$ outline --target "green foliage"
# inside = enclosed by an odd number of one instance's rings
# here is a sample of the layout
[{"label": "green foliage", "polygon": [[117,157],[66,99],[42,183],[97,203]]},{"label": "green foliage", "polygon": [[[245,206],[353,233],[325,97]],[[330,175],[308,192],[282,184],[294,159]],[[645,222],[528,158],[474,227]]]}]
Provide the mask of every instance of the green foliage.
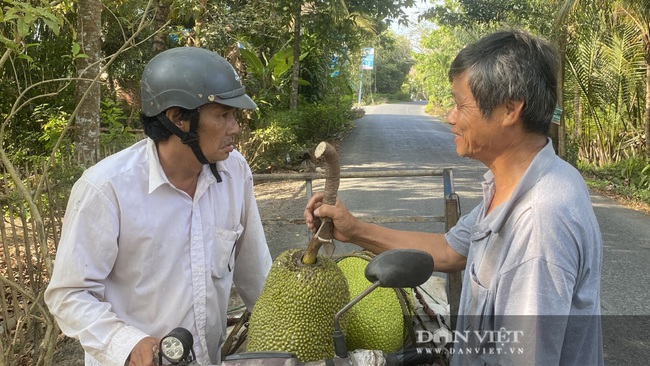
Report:
[{"label": "green foliage", "polygon": [[619,167],[620,175],[623,179],[623,182],[635,189],[650,189],[650,162],[641,158],[631,158],[623,161]]},{"label": "green foliage", "polygon": [[64,3],[53,5],[40,1],[6,1],[1,4],[0,19],[0,40],[6,48],[2,52],[4,57],[0,66],[0,77],[2,84],[0,91],[0,110],[1,122],[4,127],[0,142],[13,163],[20,165],[35,161],[41,157],[51,155],[50,150],[58,138],[74,107],[73,88],[68,88],[64,78],[72,74],[73,63],[71,34],[66,12],[68,8]]},{"label": "green foliage", "polygon": [[565,100],[570,102],[564,105],[567,132],[578,145],[579,158],[598,165],[605,165],[623,160],[631,156],[642,154],[642,118],[639,112],[645,109],[645,88],[646,78],[643,42],[635,26],[625,22],[602,9],[599,4],[587,4],[582,6],[580,14],[576,14],[582,24],[570,33],[566,53]]},{"label": "green foliage", "polygon": [[127,118],[122,107],[118,103],[111,99],[105,99],[101,101],[100,115],[102,131],[100,138],[102,146],[110,146],[115,149],[120,149],[128,146],[137,141],[139,137],[133,133],[131,128],[127,126]]},{"label": "green foliage", "polygon": [[250,140],[244,144],[242,152],[246,157],[254,171],[270,171],[283,168],[289,164],[300,163],[300,153],[304,150],[313,148],[319,141],[335,139],[352,127],[354,119],[358,117],[356,112],[352,110],[352,97],[338,99],[330,98],[322,103],[310,104],[302,103],[297,110],[269,110],[257,128],[252,131]]},{"label": "green foliage", "polygon": [[461,28],[438,27],[433,29],[421,39],[420,46],[424,52],[414,54],[416,62],[413,73],[410,77],[409,82],[412,94],[428,98],[427,112],[436,115],[444,115],[453,105],[449,80],[447,74],[453,58],[464,45],[476,39],[474,35]]},{"label": "green foliage", "polygon": [[29,2],[8,0],[3,2],[2,11],[0,11],[0,22],[8,24],[12,24],[13,32],[13,36],[11,39],[4,36],[0,37],[0,41],[8,48],[18,50],[23,44],[19,41],[28,37],[39,27],[39,23],[42,22],[58,36],[60,28],[63,24],[64,20],[57,12],[57,8],[62,8],[58,6],[54,8],[45,3],[39,3],[35,6]]},{"label": "green foliage", "polygon": [[632,200],[638,200],[650,204],[650,161],[639,157],[635,157],[614,163],[610,163],[600,167],[583,163],[578,164],[580,170],[588,177],[587,181],[589,186],[603,191],[625,197]]},{"label": "green foliage", "polygon": [[[316,103],[330,97],[335,96],[348,95],[352,93],[351,89],[348,86],[347,82],[351,76],[347,66],[349,64],[346,58],[346,52],[342,51],[332,52],[319,46],[319,37],[308,35],[302,37],[303,48],[309,50],[308,56],[301,60],[301,76],[308,84],[299,86],[299,99],[308,103]],[[337,62],[332,65],[332,55],[338,56]],[[335,70],[339,71],[338,76],[332,76]]]},{"label": "green foliage", "polygon": [[352,106],[351,97],[344,100],[335,100],[329,99],[321,103],[300,105],[299,109],[294,111],[288,110],[280,111],[269,117],[268,121],[272,123],[275,122],[282,126],[290,128],[292,132],[296,137],[297,141],[304,145],[309,146],[324,140],[333,138],[339,133],[348,129],[351,123],[351,118],[350,111]]},{"label": "green foliage", "polygon": [[449,27],[459,27],[469,30],[483,29],[489,32],[500,28],[511,27],[530,29],[542,34],[550,35],[553,16],[557,10],[557,6],[546,0],[445,0],[432,7],[422,16],[426,19],[435,20],[438,24]]},{"label": "green foliage", "polygon": [[411,68],[415,62],[411,55],[410,42],[403,36],[396,36],[390,30],[381,34],[379,38],[378,46],[375,51],[375,69],[372,71],[375,73],[374,82],[374,90],[379,93],[399,93],[404,83]]},{"label": "green foliage", "polygon": [[[287,46],[281,49],[269,57],[264,53],[258,55],[249,45],[239,51],[247,66],[247,71],[250,77],[247,86],[247,90],[254,95],[259,103],[278,106],[285,104],[286,94],[285,90],[290,82],[288,70],[290,72],[294,59],[291,47]],[[308,52],[300,55],[301,60],[307,56]],[[305,80],[302,84],[308,84]]]},{"label": "green foliage", "polygon": [[39,142],[43,143],[43,147],[46,153],[52,149],[61,135],[70,117],[68,113],[64,111],[62,107],[52,107],[46,104],[43,104],[36,107],[33,114],[35,121],[42,126],[42,130],[38,139]]},{"label": "green foliage", "polygon": [[247,156],[247,159],[253,171],[271,171],[286,165],[286,157],[291,155],[292,152],[297,150],[296,140],[290,128],[280,126],[273,121],[269,126],[252,131],[252,136],[245,145],[243,153]]}]

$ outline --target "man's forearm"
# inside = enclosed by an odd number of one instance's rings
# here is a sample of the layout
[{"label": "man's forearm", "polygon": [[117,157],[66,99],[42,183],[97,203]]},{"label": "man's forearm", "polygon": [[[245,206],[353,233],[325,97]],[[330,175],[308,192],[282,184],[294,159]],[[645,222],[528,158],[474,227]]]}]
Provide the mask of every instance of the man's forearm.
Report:
[{"label": "man's forearm", "polygon": [[465,265],[466,259],[451,248],[447,242],[443,234],[396,230],[369,223],[359,222],[355,235],[351,238],[350,242],[360,246],[374,253],[379,253],[393,249],[416,249],[429,252],[434,259],[434,266],[436,271],[445,272],[455,272],[464,269]]}]

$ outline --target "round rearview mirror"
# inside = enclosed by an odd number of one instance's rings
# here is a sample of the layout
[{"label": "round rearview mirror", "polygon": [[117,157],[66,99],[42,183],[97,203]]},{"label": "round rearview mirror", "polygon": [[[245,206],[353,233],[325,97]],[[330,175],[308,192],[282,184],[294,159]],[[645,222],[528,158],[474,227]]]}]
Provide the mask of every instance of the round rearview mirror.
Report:
[{"label": "round rearview mirror", "polygon": [[434,266],[434,261],[432,256],[428,253],[420,250],[410,249],[394,249],[382,253],[374,257],[368,264],[365,270],[365,275],[368,280],[373,283],[379,281],[381,287],[398,288],[407,288],[416,287],[426,282],[430,277],[433,272]]}]

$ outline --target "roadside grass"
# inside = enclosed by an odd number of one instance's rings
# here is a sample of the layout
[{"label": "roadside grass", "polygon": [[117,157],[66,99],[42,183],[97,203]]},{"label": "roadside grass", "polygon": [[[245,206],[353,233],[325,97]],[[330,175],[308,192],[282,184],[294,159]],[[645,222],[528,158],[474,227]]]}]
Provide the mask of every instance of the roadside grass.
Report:
[{"label": "roadside grass", "polygon": [[596,167],[586,164],[578,163],[578,168],[581,172],[589,188],[604,195],[614,199],[628,207],[650,214],[650,163],[646,160],[642,158],[632,158],[617,163],[613,163],[602,167]]}]

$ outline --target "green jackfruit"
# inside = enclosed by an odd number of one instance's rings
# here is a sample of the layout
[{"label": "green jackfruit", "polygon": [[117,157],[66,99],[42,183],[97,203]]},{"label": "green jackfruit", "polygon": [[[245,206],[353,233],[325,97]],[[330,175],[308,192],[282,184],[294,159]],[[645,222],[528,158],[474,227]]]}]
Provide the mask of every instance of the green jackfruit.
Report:
[{"label": "green jackfruit", "polygon": [[303,249],[291,249],[278,256],[272,266],[261,294],[255,305],[251,314],[247,339],[247,352],[277,351],[294,353],[302,362],[331,358],[335,355],[332,336],[334,331],[333,322],[334,315],[349,301],[349,294],[345,277],[334,261],[319,255],[317,261],[314,265],[304,265],[301,261]]},{"label": "green jackfruit", "polygon": [[[404,315],[395,289],[378,287],[347,311],[346,328],[346,346],[349,351],[360,349],[381,350],[387,353],[396,351],[404,344],[407,332]],[[348,283],[350,295],[353,299],[372,284],[365,278],[365,269],[369,260],[355,256],[347,256],[336,263],[344,273]]]}]

